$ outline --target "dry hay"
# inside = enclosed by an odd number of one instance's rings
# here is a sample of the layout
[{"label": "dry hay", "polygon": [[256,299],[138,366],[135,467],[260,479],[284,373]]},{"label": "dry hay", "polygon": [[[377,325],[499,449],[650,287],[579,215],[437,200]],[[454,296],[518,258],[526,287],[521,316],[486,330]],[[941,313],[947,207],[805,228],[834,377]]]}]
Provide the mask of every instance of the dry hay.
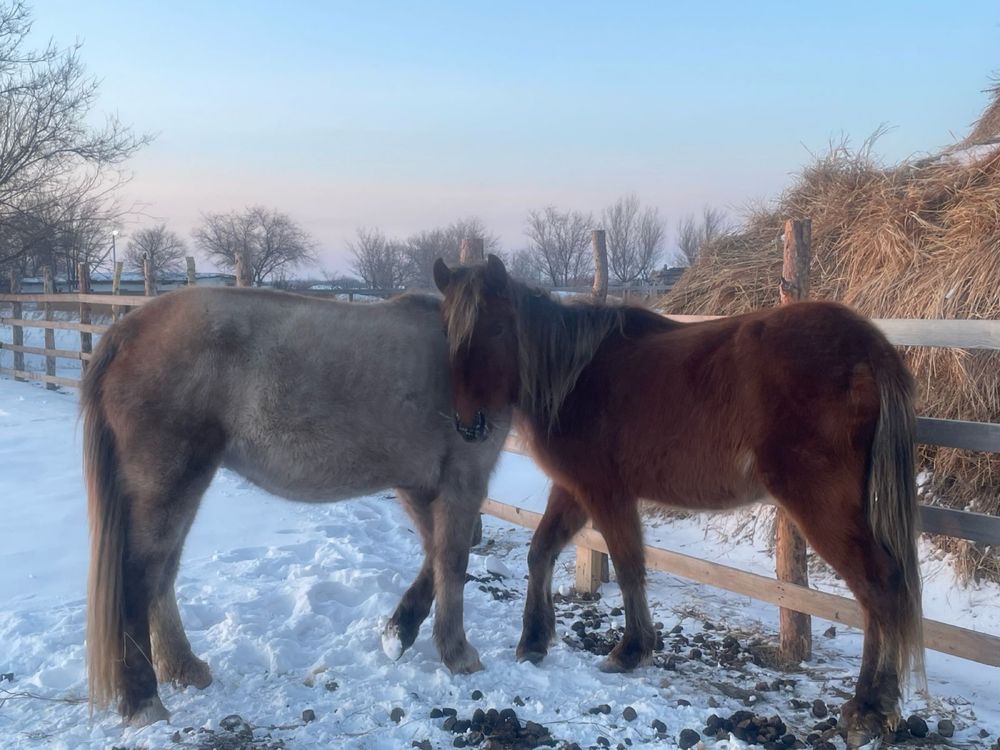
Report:
[{"label": "dry hay", "polygon": [[[772,209],[752,211],[745,226],[707,247],[658,306],[668,313],[732,315],[776,304],[782,263],[781,235],[785,218],[811,218],[814,257],[811,270],[811,298],[843,301],[870,317],[941,319],[1000,319],[1000,147],[982,153],[976,158],[945,158],[885,168],[872,157],[870,141],[858,152],[839,145],[803,172]],[[1000,353],[951,349],[905,348],[905,356],[919,383],[918,413],[943,418],[1000,423]],[[933,479],[924,487],[926,500],[957,508],[1000,515],[1000,455],[927,447],[922,456]],[[985,550],[965,541],[939,539],[956,555],[959,572],[967,578],[983,575],[1000,580],[1000,550]]]},{"label": "dry hay", "polygon": [[964,144],[969,145],[1000,142],[1000,81],[990,88],[989,92],[992,96],[992,103],[975,124],[969,136],[965,139]]}]

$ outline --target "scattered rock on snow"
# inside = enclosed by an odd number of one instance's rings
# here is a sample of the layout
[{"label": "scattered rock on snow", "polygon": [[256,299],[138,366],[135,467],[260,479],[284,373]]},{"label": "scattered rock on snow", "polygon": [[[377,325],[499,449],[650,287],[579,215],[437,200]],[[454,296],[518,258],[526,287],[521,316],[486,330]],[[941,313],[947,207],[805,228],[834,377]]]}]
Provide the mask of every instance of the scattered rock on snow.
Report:
[{"label": "scattered rock on snow", "polygon": [[927,736],[929,729],[926,721],[915,713],[907,718],[906,722],[907,728],[912,736],[919,738],[922,738]]}]

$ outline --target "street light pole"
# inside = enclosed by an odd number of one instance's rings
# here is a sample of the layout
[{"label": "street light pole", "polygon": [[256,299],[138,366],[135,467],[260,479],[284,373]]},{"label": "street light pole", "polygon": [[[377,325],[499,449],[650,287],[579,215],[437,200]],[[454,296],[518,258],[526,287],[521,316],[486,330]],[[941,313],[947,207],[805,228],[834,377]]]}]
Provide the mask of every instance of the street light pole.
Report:
[{"label": "street light pole", "polygon": [[116,239],[119,233],[117,229],[116,229],[111,232],[112,240],[112,252],[113,258],[112,273],[117,266],[116,253]]}]

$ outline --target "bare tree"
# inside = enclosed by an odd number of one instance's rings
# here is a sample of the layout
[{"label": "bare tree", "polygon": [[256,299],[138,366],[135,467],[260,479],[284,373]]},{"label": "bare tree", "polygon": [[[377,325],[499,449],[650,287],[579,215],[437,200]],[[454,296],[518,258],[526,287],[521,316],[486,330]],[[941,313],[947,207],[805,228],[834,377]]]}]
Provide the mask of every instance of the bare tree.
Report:
[{"label": "bare tree", "polygon": [[453,222],[447,226],[419,232],[411,236],[406,243],[405,254],[407,263],[406,274],[407,283],[418,288],[433,288],[432,268],[435,260],[440,257],[450,264],[458,263],[459,256],[460,241],[467,238],[483,238],[485,253],[500,253],[500,238],[486,228],[482,220],[477,217],[470,217]]},{"label": "bare tree", "polygon": [[648,279],[659,262],[665,230],[657,209],[650,207],[643,210],[637,195],[631,194],[620,198],[614,204],[603,211],[602,217],[607,239],[609,266],[612,273],[622,283]]},{"label": "bare tree", "polygon": [[529,249],[522,249],[511,252],[508,257],[504,258],[504,262],[512,276],[523,281],[535,282],[539,282],[543,281],[545,275],[543,270],[538,265],[534,253]]},{"label": "bare tree", "polygon": [[141,273],[145,268],[145,260],[149,260],[153,277],[158,277],[165,272],[182,270],[186,253],[185,242],[175,233],[167,229],[165,223],[135,232],[129,240],[124,259],[126,267]]},{"label": "bare tree", "polygon": [[693,265],[702,247],[716,240],[727,232],[728,226],[727,218],[721,210],[706,206],[702,211],[700,219],[692,215],[688,215],[679,222],[677,244],[680,252],[688,265]]},{"label": "bare tree", "polygon": [[193,236],[200,249],[220,268],[234,271],[238,257],[248,271],[252,283],[258,286],[268,279],[285,276],[292,269],[316,262],[314,240],[288,214],[261,206],[253,206],[241,212],[203,214],[202,225],[193,232]]},{"label": "bare tree", "polygon": [[[98,96],[99,82],[86,74],[79,56],[79,43],[63,50],[53,42],[38,50],[27,46],[32,24],[30,9],[20,0],[0,1],[0,222],[7,236],[12,230],[12,221],[30,214],[53,226],[53,219],[69,206],[79,229],[80,207],[97,197],[106,198],[128,178],[118,169],[125,160],[150,140],[148,136],[136,136],[115,118],[108,118],[103,127],[93,128],[91,112]],[[21,256],[31,244],[7,238],[0,242],[0,262]],[[76,270],[67,256],[70,275]]]},{"label": "bare tree", "polygon": [[369,288],[378,289],[396,289],[404,284],[406,277],[406,246],[401,242],[388,239],[382,231],[376,228],[372,229],[357,228],[357,241],[347,244],[353,255],[352,268],[364,281]]},{"label": "bare tree", "polygon": [[593,222],[591,215],[572,211],[561,212],[550,206],[541,211],[533,210],[529,212],[525,233],[529,240],[529,249],[538,267],[542,269],[544,276],[555,286],[566,286],[583,279],[588,273],[590,256],[590,228]]},{"label": "bare tree", "polygon": [[663,252],[663,246],[666,233],[665,223],[660,217],[658,209],[649,207],[642,212],[639,218],[637,236],[637,258],[638,278],[644,281],[649,281],[660,262]]}]

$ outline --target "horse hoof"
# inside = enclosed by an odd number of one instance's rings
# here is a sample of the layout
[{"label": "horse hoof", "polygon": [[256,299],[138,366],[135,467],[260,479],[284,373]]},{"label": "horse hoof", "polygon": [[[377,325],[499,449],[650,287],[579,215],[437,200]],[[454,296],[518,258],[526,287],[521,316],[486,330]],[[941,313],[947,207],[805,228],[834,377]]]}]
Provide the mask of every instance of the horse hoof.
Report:
[{"label": "horse hoof", "polygon": [[600,671],[606,673],[625,673],[631,671],[631,668],[624,665],[616,659],[609,657],[601,661],[598,666]]},{"label": "horse hoof", "polygon": [[867,750],[878,750],[882,745],[882,739],[878,736],[873,737],[863,730],[857,729],[848,731],[846,742],[847,750],[859,750],[864,747]]},{"label": "horse hoof", "polygon": [[182,687],[194,687],[198,689],[207,688],[213,681],[211,671],[207,663],[193,655],[189,655],[182,660],[169,663],[157,662],[157,669],[158,681],[162,683],[170,683]]},{"label": "horse hoof", "polygon": [[536,666],[540,664],[547,654],[545,651],[535,650],[521,650],[519,649],[516,655],[516,660],[519,662],[528,662]]},{"label": "horse hoof", "polygon": [[202,660],[196,657],[192,657],[181,670],[175,679],[176,683],[182,686],[192,686],[198,689],[205,689],[214,681],[208,664]]},{"label": "horse hoof", "polygon": [[880,747],[882,743],[882,739],[887,733],[891,735],[894,717],[890,714],[883,713],[867,705],[860,708],[855,698],[844,703],[841,709],[841,722],[846,731],[846,743],[849,750],[864,747],[874,749]]},{"label": "horse hoof", "polygon": [[154,695],[152,698],[148,699],[138,708],[134,711],[126,718],[125,723],[132,727],[138,728],[148,726],[159,721],[168,721],[170,715],[163,705],[158,695]]},{"label": "horse hoof", "polygon": [[483,670],[483,665],[475,648],[468,644],[466,644],[465,648],[460,655],[445,659],[446,665],[453,674],[469,674]]},{"label": "horse hoof", "polygon": [[393,621],[389,621],[384,628],[381,638],[381,643],[383,651],[387,657],[394,661],[399,659],[405,651],[401,637],[398,624]]}]

